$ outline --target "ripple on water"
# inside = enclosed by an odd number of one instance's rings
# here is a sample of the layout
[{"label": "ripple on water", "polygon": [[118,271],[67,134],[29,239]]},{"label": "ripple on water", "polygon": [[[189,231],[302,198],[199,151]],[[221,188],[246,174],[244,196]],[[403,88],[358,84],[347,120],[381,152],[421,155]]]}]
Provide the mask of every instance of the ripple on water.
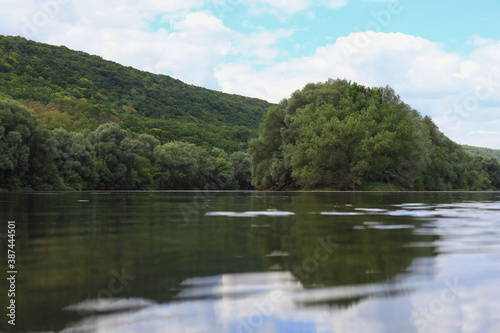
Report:
[{"label": "ripple on water", "polygon": [[240,212],[222,211],[206,212],[204,216],[214,216],[237,217],[250,217],[267,216],[271,216],[283,217],[295,215],[295,212],[285,211],[280,211],[271,209],[264,211],[252,211]]}]

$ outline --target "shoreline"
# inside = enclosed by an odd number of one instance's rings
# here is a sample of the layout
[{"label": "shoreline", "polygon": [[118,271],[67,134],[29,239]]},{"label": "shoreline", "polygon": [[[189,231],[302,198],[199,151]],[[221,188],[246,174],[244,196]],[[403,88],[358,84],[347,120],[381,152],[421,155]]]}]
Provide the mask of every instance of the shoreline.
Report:
[{"label": "shoreline", "polygon": [[426,190],[422,191],[412,190],[408,190],[400,191],[396,190],[392,191],[388,190],[379,191],[359,190],[344,190],[346,191],[338,190],[285,190],[281,191],[277,190],[40,190],[22,189],[10,190],[0,189],[0,193],[43,193],[47,194],[54,193],[52,194],[67,193],[98,193],[102,194],[109,193],[198,193],[202,192],[211,193],[500,193],[500,190],[483,190],[479,191],[463,190],[444,190],[434,191]]}]

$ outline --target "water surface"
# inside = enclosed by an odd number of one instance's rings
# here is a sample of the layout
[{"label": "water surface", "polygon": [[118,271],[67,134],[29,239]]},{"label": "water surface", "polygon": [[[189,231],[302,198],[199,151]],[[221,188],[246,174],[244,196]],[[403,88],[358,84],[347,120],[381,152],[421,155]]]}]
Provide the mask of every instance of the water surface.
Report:
[{"label": "water surface", "polygon": [[[0,193],[0,238],[3,253],[7,253],[7,221],[16,220],[17,304],[16,331],[49,332],[500,332],[500,193],[321,193],[133,192],[123,193],[85,192],[81,193]],[[3,317],[1,330],[13,331]],[[0,285],[3,294],[9,288],[3,278]],[[1,255],[0,266],[7,267],[6,256]],[[2,305],[5,310],[8,300],[4,296]]]}]

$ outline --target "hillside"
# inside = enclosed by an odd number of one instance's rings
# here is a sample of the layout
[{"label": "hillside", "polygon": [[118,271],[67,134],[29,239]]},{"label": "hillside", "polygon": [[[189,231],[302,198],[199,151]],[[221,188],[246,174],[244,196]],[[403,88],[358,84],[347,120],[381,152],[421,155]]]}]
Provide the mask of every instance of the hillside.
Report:
[{"label": "hillside", "polygon": [[464,150],[473,155],[479,156],[487,158],[494,158],[500,161],[500,150],[487,148],[477,147],[467,145],[463,145],[461,146],[465,149]]},{"label": "hillside", "polygon": [[100,124],[108,122],[120,122],[121,126],[132,131],[151,134],[161,141],[182,140],[206,147],[218,146],[230,151],[237,151],[240,144],[244,144],[254,135],[263,115],[272,104],[262,100],[223,93],[186,84],[169,76],[152,74],[105,60],[100,57],[69,49],[63,46],[58,47],[30,41],[19,37],[0,36],[0,98],[10,97],[27,106],[49,128],[61,127],[73,131],[87,128],[93,130]]},{"label": "hillside", "polygon": [[367,87],[345,80],[330,80],[324,83],[308,84],[302,90],[294,92],[290,98],[269,109],[260,128],[258,137],[250,142],[249,147],[253,170],[253,183],[258,189],[269,190],[311,189],[360,190],[367,189],[442,190],[484,190],[500,188],[500,163],[495,159],[469,155],[463,148],[444,135],[428,116],[423,116],[401,100],[391,87]]}]

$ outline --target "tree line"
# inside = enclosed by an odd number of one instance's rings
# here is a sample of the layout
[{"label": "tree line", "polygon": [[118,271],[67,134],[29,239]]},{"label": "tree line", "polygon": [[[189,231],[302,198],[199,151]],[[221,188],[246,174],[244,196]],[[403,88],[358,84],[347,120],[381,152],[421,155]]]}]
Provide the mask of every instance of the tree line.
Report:
[{"label": "tree line", "polygon": [[9,189],[29,188],[38,189],[115,189],[145,190],[178,189],[209,189],[213,190],[236,189],[249,189],[251,185],[250,160],[245,152],[239,151],[228,154],[223,149],[215,147],[208,150],[187,142],[173,141],[162,144],[154,136],[144,133],[140,134],[125,130],[115,123],[102,124],[94,130],[72,132],[62,128],[50,130],[38,122],[36,117],[24,106],[13,100],[0,100],[0,188]]},{"label": "tree line", "polygon": [[500,165],[497,159],[470,155],[459,145],[453,142],[442,133],[428,116],[424,117],[401,100],[390,87],[380,88],[370,88],[343,80],[330,80],[324,83],[309,84],[269,110],[261,124],[258,137],[250,142],[250,154],[252,162],[253,183],[257,189],[328,189],[343,190],[366,189],[443,190],[484,190],[500,188]]}]

